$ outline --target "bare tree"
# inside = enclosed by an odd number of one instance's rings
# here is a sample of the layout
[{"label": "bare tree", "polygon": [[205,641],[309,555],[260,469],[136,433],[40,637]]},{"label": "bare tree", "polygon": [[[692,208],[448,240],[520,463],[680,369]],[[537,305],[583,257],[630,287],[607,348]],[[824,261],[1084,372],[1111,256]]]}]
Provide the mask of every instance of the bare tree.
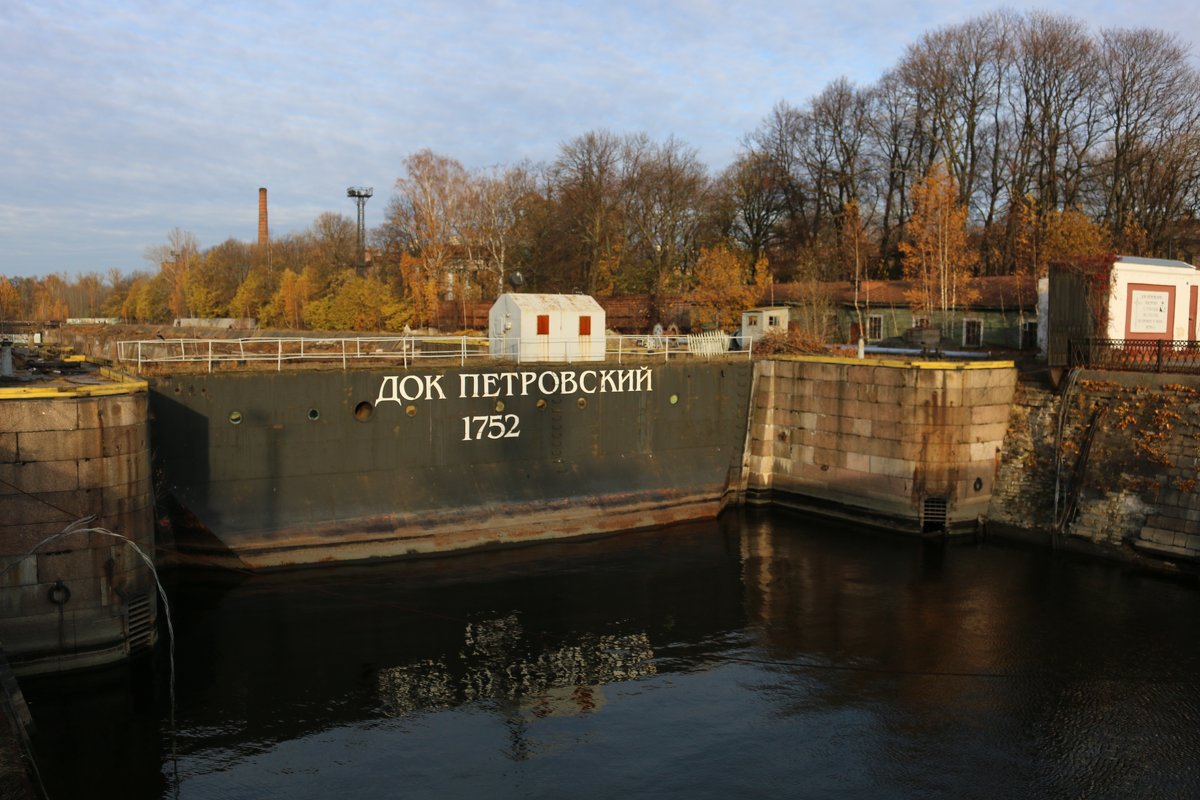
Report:
[{"label": "bare tree", "polygon": [[1152,250],[1160,250],[1168,244],[1162,239],[1166,230],[1165,218],[1179,212],[1196,183],[1197,142],[1200,131],[1200,80],[1188,60],[1188,52],[1175,35],[1149,29],[1106,30],[1101,34],[1099,80],[1107,126],[1104,138],[1104,149],[1095,165],[1095,188],[1102,215],[1118,245],[1130,243],[1130,231],[1140,229]]},{"label": "bare tree", "polygon": [[623,246],[621,217],[622,165],[623,145],[617,136],[607,131],[591,131],[561,146],[558,157],[548,170],[549,193],[561,222],[560,229],[570,240],[560,244],[561,271],[556,284],[592,293],[597,289],[598,279],[608,266],[619,260]]},{"label": "bare tree", "polygon": [[522,221],[527,205],[538,196],[537,180],[533,170],[527,163],[477,176],[471,182],[472,199],[469,211],[474,238],[483,260],[483,269],[493,277],[496,294],[502,292],[515,249],[522,233]]},{"label": "bare tree", "polygon": [[[409,156],[404,162],[406,175],[396,180],[396,194],[389,203],[386,213],[388,222],[409,253],[418,259],[422,280],[432,284],[438,292],[452,294],[456,280],[455,269],[456,261],[462,254],[466,230],[469,226],[469,210],[471,199],[470,175],[457,160],[436,154],[427,149]],[[463,278],[460,274],[457,279],[460,284]]]},{"label": "bare tree", "polygon": [[707,174],[694,149],[673,137],[660,144],[654,144],[643,138],[629,139],[623,160],[626,169],[623,191],[624,215],[628,228],[627,239],[643,270],[642,286],[650,292],[652,305],[656,306],[674,278],[679,278],[688,273],[695,262],[700,215],[709,187]]},{"label": "bare tree", "polygon": [[732,165],[724,171],[715,184],[714,192],[722,209],[723,222],[719,225],[722,234],[732,239],[747,254],[749,263],[756,263],[772,249],[779,236],[778,226],[786,210],[780,187],[780,177],[773,162],[762,153],[748,152],[740,155]]}]

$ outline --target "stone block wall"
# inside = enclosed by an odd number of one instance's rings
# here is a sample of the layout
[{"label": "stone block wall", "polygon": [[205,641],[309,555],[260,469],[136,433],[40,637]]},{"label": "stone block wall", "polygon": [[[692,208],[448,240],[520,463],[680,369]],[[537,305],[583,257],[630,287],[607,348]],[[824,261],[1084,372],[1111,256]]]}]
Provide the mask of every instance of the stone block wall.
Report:
[{"label": "stone block wall", "polygon": [[126,628],[129,605],[136,602],[139,615],[153,617],[156,604],[155,589],[148,567],[124,541],[98,533],[61,533],[71,524],[88,517],[95,517],[86,527],[103,528],[132,540],[153,559],[154,552],[154,521],[146,392],[100,396],[76,395],[67,390],[59,397],[29,397],[0,394],[0,570],[0,639],[17,673],[88,666],[125,657],[128,647]]},{"label": "stone block wall", "polygon": [[1054,526],[1056,439],[1060,408],[1060,395],[1041,385],[1020,380],[1016,388],[1008,427],[1002,449],[996,482],[987,514],[988,520],[1024,530],[1050,531]]},{"label": "stone block wall", "polygon": [[746,463],[746,487],[749,495],[798,500],[799,504],[894,520],[900,527],[921,531],[930,500],[945,505],[946,521],[951,528],[974,524],[986,512],[995,480],[999,449],[1005,435],[1017,374],[1012,362],[961,363],[877,361],[817,357],[758,361]]},{"label": "stone block wall", "polygon": [[1008,527],[1041,535],[1058,535],[1060,543],[1077,543],[1111,549],[1113,555],[1130,555],[1132,551],[1176,562],[1200,561],[1200,379],[1191,376],[1120,372],[1084,371],[1070,381],[1061,394],[1032,382],[1019,384],[988,519]]},{"label": "stone block wall", "polygon": [[1061,533],[1098,544],[1133,548],[1148,554],[1175,560],[1200,560],[1200,406],[1200,378],[1182,375],[1083,371],[1071,385],[1063,401],[1068,406],[1062,442],[1065,478],[1059,480],[1073,502],[1072,513],[1062,520]]}]

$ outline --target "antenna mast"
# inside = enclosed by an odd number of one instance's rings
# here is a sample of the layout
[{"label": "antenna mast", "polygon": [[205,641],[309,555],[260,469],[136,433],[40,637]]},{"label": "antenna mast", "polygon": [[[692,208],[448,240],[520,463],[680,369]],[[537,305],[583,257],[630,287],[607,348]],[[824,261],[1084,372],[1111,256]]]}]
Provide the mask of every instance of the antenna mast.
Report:
[{"label": "antenna mast", "polygon": [[365,205],[368,199],[373,196],[373,187],[349,187],[347,191],[347,196],[355,200],[357,207],[357,252],[359,267],[365,269],[365,252],[364,248],[365,234]]}]

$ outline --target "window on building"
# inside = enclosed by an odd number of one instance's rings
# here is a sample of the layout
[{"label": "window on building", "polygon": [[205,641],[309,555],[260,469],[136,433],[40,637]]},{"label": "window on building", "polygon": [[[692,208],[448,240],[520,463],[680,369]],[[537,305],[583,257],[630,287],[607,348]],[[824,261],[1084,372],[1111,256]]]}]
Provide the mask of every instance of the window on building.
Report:
[{"label": "window on building", "polygon": [[931,327],[929,318],[922,316],[912,316],[912,327],[914,328],[923,329]]},{"label": "window on building", "polygon": [[1027,321],[1023,323],[1021,330],[1021,349],[1037,349],[1037,343],[1038,323],[1035,321]]},{"label": "window on building", "polygon": [[781,318],[776,315],[768,315],[768,327],[779,327],[781,323]]},{"label": "window on building", "polygon": [[755,315],[751,315],[747,317],[747,327],[758,327],[758,317]]},{"label": "window on building", "polygon": [[868,341],[880,341],[883,337],[883,315],[869,315],[867,318],[867,335],[866,337]]},{"label": "window on building", "polygon": [[579,319],[579,336],[591,336],[591,316],[581,316]]},{"label": "window on building", "polygon": [[549,315],[537,315],[537,335],[549,336]]},{"label": "window on building", "polygon": [[982,345],[982,341],[983,323],[981,319],[964,319],[963,324],[963,345],[966,347],[978,347]]}]

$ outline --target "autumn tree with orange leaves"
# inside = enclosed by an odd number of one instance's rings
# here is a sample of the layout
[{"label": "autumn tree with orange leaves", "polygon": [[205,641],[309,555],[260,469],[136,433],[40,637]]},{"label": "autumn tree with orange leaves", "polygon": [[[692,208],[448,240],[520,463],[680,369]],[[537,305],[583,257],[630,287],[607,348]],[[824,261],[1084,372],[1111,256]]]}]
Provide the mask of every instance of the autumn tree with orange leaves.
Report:
[{"label": "autumn tree with orange leaves", "polygon": [[740,256],[723,243],[710,248],[701,248],[695,269],[697,284],[691,295],[692,305],[698,324],[726,328],[737,326],[742,311],[756,305],[769,288],[770,276],[765,257],[761,257],[751,270]]},{"label": "autumn tree with orange leaves", "polygon": [[958,185],[942,163],[934,165],[922,180],[912,187],[913,215],[907,226],[907,238],[900,243],[904,278],[911,282],[906,298],[915,314],[934,322],[936,311],[943,324],[949,323],[950,311],[967,305],[980,297],[977,289],[971,286],[972,269],[978,259],[978,251],[969,244],[966,230],[967,210],[959,201]]}]

